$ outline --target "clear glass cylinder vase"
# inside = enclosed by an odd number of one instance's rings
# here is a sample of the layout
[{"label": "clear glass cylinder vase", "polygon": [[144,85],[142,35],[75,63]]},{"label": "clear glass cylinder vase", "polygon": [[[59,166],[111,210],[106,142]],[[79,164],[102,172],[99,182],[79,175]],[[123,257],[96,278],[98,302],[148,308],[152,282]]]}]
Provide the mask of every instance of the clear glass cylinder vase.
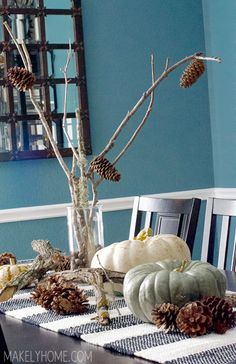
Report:
[{"label": "clear glass cylinder vase", "polygon": [[68,235],[69,241],[69,247],[71,258],[71,269],[73,270],[82,267],[90,267],[91,261],[95,253],[104,246],[103,221],[101,204],[94,207],[82,208],[67,207],[67,212]]}]

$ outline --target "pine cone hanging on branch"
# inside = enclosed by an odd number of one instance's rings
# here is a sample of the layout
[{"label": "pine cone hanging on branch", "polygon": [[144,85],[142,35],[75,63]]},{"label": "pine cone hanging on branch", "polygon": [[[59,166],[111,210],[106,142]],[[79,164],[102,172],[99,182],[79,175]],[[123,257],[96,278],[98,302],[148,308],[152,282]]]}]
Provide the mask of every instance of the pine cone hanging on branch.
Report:
[{"label": "pine cone hanging on branch", "polygon": [[179,330],[183,333],[194,337],[203,335],[209,332],[212,327],[212,321],[211,312],[209,308],[199,301],[196,301],[189,303],[182,307],[179,312],[177,316],[176,323]]},{"label": "pine cone hanging on branch", "polygon": [[17,262],[15,255],[10,252],[6,252],[1,254],[0,255],[0,266],[5,265],[12,264],[10,263],[16,264],[16,260]]},{"label": "pine cone hanging on branch", "polygon": [[203,61],[199,59],[194,58],[191,62],[186,68],[183,73],[180,80],[180,86],[184,88],[187,88],[192,86],[199,78],[204,72],[205,70],[205,66]]},{"label": "pine cone hanging on branch", "polygon": [[107,160],[107,159],[103,157],[97,156],[92,161],[90,165],[92,170],[107,180],[114,181],[112,182],[117,182],[120,180],[121,176],[120,174],[112,164],[112,163]]},{"label": "pine cone hanging on branch", "polygon": [[33,301],[48,310],[52,310],[61,315],[75,313],[82,313],[88,309],[88,299],[86,295],[82,289],[77,288],[75,284],[71,282],[67,282],[61,278],[56,277],[52,276],[47,278],[43,282],[38,284],[37,286],[31,294]]},{"label": "pine cone hanging on branch", "polygon": [[36,80],[34,74],[30,72],[26,69],[22,67],[18,67],[16,66],[8,69],[8,71],[7,75],[8,79],[14,87],[20,91],[22,91],[24,92],[32,87]]},{"label": "pine cone hanging on branch", "polygon": [[212,315],[213,323],[213,328],[215,332],[219,334],[223,334],[229,329],[236,326],[236,313],[233,309],[233,307],[226,299],[214,296],[213,296],[202,297],[201,302],[204,304],[210,309]]},{"label": "pine cone hanging on branch", "polygon": [[155,307],[152,311],[152,320],[155,325],[159,328],[165,330],[166,332],[173,331],[176,329],[176,318],[179,311],[179,307],[173,304],[169,303],[162,303],[164,304],[156,305]]}]

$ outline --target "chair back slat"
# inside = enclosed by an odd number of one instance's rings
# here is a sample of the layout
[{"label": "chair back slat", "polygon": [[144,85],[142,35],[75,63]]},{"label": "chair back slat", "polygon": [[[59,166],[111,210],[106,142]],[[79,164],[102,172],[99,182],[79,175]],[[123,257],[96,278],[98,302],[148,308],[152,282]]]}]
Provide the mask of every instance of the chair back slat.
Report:
[{"label": "chair back slat", "polygon": [[233,256],[231,265],[231,269],[232,271],[236,271],[236,232],[235,230],[234,241],[233,252]]},{"label": "chair back slat", "polygon": [[152,219],[153,213],[149,211],[147,211],[146,214],[145,221],[145,225],[144,223],[145,228],[147,228],[151,227],[152,223]]},{"label": "chair back slat", "polygon": [[[206,261],[213,263],[213,252],[215,247],[218,227],[220,231],[219,249],[217,267],[221,269],[225,269],[229,250],[230,241],[232,227],[231,226],[232,219],[236,217],[236,200],[228,199],[208,198],[206,208],[204,227],[201,260]],[[234,233],[233,249],[233,253],[231,254],[230,269],[235,270],[236,268],[236,238]],[[217,216],[219,216],[218,221]]]},{"label": "chair back slat", "polygon": [[203,238],[201,256],[201,260],[207,262],[208,260],[208,255],[210,236],[212,219],[213,205],[213,198],[208,198],[207,200],[205,216],[205,221],[203,234]]},{"label": "chair back slat", "polygon": [[[192,252],[199,211],[201,200],[197,199],[165,199],[142,196],[140,197],[135,197],[134,202],[131,220],[129,239],[131,239],[138,234],[142,227],[142,221],[144,221],[143,227],[151,227],[154,234],[174,234],[184,239],[188,244]],[[141,218],[145,215],[145,219]]]},{"label": "chair back slat", "polygon": [[223,216],[221,228],[221,232],[219,248],[218,267],[218,268],[223,269],[225,268],[225,264],[227,247],[228,240],[229,228],[230,217],[228,216]]},{"label": "chair back slat", "polygon": [[190,219],[188,215],[180,215],[179,218],[179,231],[177,235],[178,235],[182,236],[185,241],[187,240],[187,236],[188,232],[189,231],[188,226],[190,223]]},{"label": "chair back slat", "polygon": [[132,212],[130,228],[129,239],[133,239],[134,236],[137,235],[137,230],[140,229],[141,223],[141,211],[140,214],[138,209],[139,207],[139,198],[138,196],[134,198],[134,200]]}]

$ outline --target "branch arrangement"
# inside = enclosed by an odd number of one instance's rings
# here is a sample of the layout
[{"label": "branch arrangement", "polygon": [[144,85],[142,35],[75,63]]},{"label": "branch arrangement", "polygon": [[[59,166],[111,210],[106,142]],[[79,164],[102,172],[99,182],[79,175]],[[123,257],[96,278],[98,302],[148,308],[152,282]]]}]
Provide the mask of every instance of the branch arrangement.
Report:
[{"label": "branch arrangement", "polygon": [[[96,251],[91,228],[92,222],[92,208],[87,216],[86,210],[97,205],[98,201],[98,187],[104,179],[116,182],[120,180],[120,175],[115,166],[124,155],[146,123],[153,109],[154,101],[154,93],[160,84],[172,72],[184,64],[188,64],[180,80],[180,86],[185,88],[193,85],[203,73],[205,69],[204,61],[222,62],[219,57],[206,57],[201,53],[196,53],[188,56],[171,65],[167,57],[162,73],[155,78],[154,56],[151,57],[151,85],[144,92],[136,103],[120,122],[118,126],[104,148],[88,165],[83,141],[82,126],[79,109],[76,110],[77,148],[75,148],[66,127],[67,114],[68,76],[68,67],[70,63],[72,54],[71,45],[69,47],[65,66],[62,71],[65,79],[63,124],[63,131],[68,144],[72,152],[72,161],[70,169],[65,162],[56,141],[53,136],[51,124],[45,116],[43,107],[38,103],[34,90],[35,77],[32,72],[32,67],[30,57],[24,41],[18,42],[7,22],[3,22],[5,27],[16,46],[22,59],[24,67],[14,67],[8,70],[7,76],[12,85],[21,91],[28,91],[31,102],[39,117],[55,155],[67,179],[72,202],[73,212],[72,219],[79,251],[78,260],[80,269],[68,272],[57,273],[66,280],[93,284],[96,296],[98,321],[102,324],[109,324],[108,302],[103,287],[104,281],[122,282],[124,277],[123,273],[105,271],[102,266],[98,269],[87,268]],[[4,288],[0,293],[0,302],[10,297],[19,289],[35,280],[40,280],[48,270],[56,268],[61,258],[60,252],[46,246],[46,252],[39,251],[40,255],[36,258],[31,267],[30,271],[23,273]],[[141,107],[148,98],[150,101],[142,119],[123,148],[111,162],[105,157],[116,145],[116,141],[128,123]],[[88,191],[90,186],[92,191],[92,205],[89,204]],[[33,248],[37,250],[38,244],[33,244]]]}]

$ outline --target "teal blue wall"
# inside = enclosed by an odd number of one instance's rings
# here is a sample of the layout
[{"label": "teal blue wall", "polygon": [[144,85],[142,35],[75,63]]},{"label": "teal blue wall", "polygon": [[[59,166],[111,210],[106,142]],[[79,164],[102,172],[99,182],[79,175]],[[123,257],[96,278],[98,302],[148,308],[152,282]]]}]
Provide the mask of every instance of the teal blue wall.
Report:
[{"label": "teal blue wall", "polygon": [[[98,1],[88,0],[83,3],[84,24],[90,110],[92,125],[92,140],[95,153],[102,148],[120,121],[150,83],[150,55],[152,51],[156,57],[156,68],[159,73],[163,68],[166,55],[170,57],[172,63],[186,55],[194,52],[198,49],[204,49],[204,38],[201,2],[196,0],[166,1],[150,1],[146,2],[134,0],[125,1],[107,0]],[[211,152],[209,120],[207,78],[206,76],[190,90],[184,90],[177,87],[181,70],[179,70],[167,79],[161,86],[156,97],[156,105],[153,113],[144,129],[129,152],[118,165],[123,177],[118,189],[116,185],[103,184],[102,193],[104,197],[139,194],[145,190],[151,193],[210,186],[213,181],[213,175],[207,166],[211,165]],[[122,134],[122,145],[127,138],[130,128]],[[193,161],[195,165],[195,174],[191,168]],[[136,124],[137,120],[132,120],[132,129]]]},{"label": "teal blue wall", "polygon": [[219,55],[222,59],[222,64],[216,64],[211,67],[208,72],[210,105],[210,113],[212,137],[214,173],[214,181],[215,187],[235,187],[236,175],[235,155],[236,145],[236,84],[235,75],[236,53],[236,42],[235,38],[236,30],[236,0],[203,0],[203,7],[206,47],[206,50],[209,55]]},{"label": "teal blue wall", "polygon": [[[222,59],[221,65],[215,64],[209,70],[208,77],[210,108],[210,116],[212,139],[213,162],[214,178],[214,186],[217,187],[235,188],[236,174],[235,156],[236,144],[236,82],[235,75],[236,53],[236,43],[235,39],[236,29],[236,0],[202,0],[203,8],[205,35],[206,52],[210,55],[219,55]],[[230,266],[229,261],[232,256],[234,236],[231,236],[228,257],[228,269]],[[215,244],[214,258],[217,258],[219,247],[219,237]],[[231,221],[231,233],[235,231],[235,221]]]},{"label": "teal blue wall", "polygon": [[[89,103],[93,153],[99,153],[121,120],[150,84],[150,54],[154,53],[156,61],[156,73],[159,74],[163,69],[166,57],[169,56],[172,63],[197,51],[205,51],[202,5],[201,0],[95,0],[82,0]],[[117,165],[122,177],[120,184],[104,182],[100,189],[100,198],[108,198],[144,194],[212,187],[213,183],[212,154],[207,77],[206,73],[190,90],[182,90],[178,85],[182,68],[170,75],[157,90],[154,110],[143,130],[127,154]],[[0,209],[27,206],[69,202],[69,194],[65,179],[56,160],[38,160],[34,161],[6,162],[0,164]],[[0,225],[0,250],[12,250],[22,257],[29,257],[31,253],[30,240],[37,238],[49,238],[64,251],[67,247],[66,219],[53,219],[34,222]],[[128,235],[130,211],[104,214],[106,244],[114,241],[125,239]],[[112,159],[124,144],[145,112],[145,107],[123,132],[115,150],[110,153],[108,158]]]}]

